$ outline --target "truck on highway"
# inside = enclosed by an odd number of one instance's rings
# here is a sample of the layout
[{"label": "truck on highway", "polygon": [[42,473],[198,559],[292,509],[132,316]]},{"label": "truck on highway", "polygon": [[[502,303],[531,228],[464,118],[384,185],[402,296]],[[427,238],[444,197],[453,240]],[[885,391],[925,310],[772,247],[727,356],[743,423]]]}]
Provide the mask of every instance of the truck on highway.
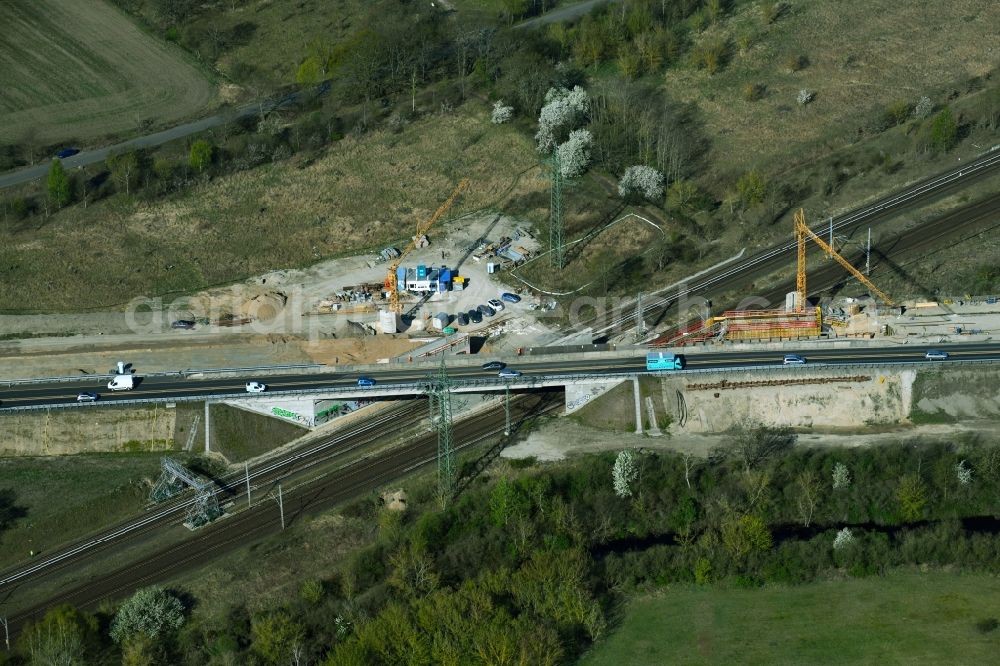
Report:
[{"label": "truck on highway", "polygon": [[683,355],[676,354],[659,351],[649,351],[646,356],[646,368],[648,371],[659,370],[680,370],[684,368],[685,362]]},{"label": "truck on highway", "polygon": [[114,377],[108,384],[108,389],[113,391],[132,390],[134,387],[134,377],[130,374],[121,374]]}]

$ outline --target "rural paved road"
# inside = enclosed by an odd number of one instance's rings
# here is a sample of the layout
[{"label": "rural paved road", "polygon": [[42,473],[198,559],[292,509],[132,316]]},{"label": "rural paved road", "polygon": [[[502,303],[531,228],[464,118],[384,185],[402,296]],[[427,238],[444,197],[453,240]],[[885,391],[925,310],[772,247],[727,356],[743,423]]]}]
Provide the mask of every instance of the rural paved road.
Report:
[{"label": "rural paved road", "polygon": [[534,28],[558,21],[571,20],[580,17],[589,12],[596,7],[607,2],[616,2],[620,0],[583,0],[582,2],[562,7],[546,14],[521,22],[514,29]]},{"label": "rural paved road", "polygon": [[[241,107],[228,114],[218,114],[106,147],[83,151],[73,156],[62,160],[63,164],[67,169],[86,166],[104,161],[110,154],[124,152],[133,149],[155,147],[176,139],[183,138],[205,130],[244,118],[261,112],[262,106],[264,114],[295,102],[302,93],[291,93],[282,98],[265,102],[260,106],[256,103]],[[47,159],[34,166],[0,175],[0,189],[26,183],[46,176],[52,161]],[[317,95],[325,92],[322,85],[317,90]]]}]

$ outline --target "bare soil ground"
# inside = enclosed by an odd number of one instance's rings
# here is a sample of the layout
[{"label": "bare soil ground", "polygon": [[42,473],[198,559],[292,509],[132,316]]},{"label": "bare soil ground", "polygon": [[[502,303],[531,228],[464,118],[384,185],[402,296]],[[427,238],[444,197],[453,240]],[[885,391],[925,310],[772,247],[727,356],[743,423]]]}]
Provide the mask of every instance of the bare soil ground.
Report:
[{"label": "bare soil ground", "polygon": [[[569,419],[552,419],[528,435],[526,439],[504,450],[501,455],[506,458],[535,458],[540,461],[557,461],[576,455],[631,448],[674,451],[703,457],[732,440],[724,433],[667,432],[663,437],[656,437],[627,431],[612,433],[587,426]],[[888,429],[872,429],[866,432],[855,430],[799,433],[796,440],[797,445],[819,447],[848,447],[871,446],[904,442],[930,442],[953,441],[959,437],[971,440],[994,441],[999,422],[993,419],[952,424],[933,424],[913,426],[899,426]]]},{"label": "bare soil ground", "polygon": [[0,101],[0,140],[50,142],[73,139],[86,141],[112,134],[137,130],[141,122],[162,123],[179,119],[203,109],[214,97],[214,87],[179,49],[150,37],[108,2],[69,2],[57,0],[37,0],[33,2],[0,2],[0,53],[4,53],[4,63],[0,70],[0,87],[5,91]]},{"label": "bare soil ground", "polygon": [[103,410],[63,410],[7,415],[3,417],[4,438],[0,444],[0,456],[47,456],[97,452],[164,451],[174,449],[175,411],[160,405],[147,408]]},{"label": "bare soil ground", "polygon": [[[663,83],[672,96],[696,103],[704,116],[706,133],[712,137],[712,162],[727,165],[736,175],[752,167],[761,159],[793,165],[851,143],[866,116],[899,99],[914,104],[923,94],[940,101],[942,88],[987,73],[997,65],[996,48],[991,48],[1000,20],[1000,5],[990,0],[955,0],[944,11],[929,13],[926,5],[885,0],[845,0],[841,2],[797,2],[773,24],[764,22],[762,8],[772,3],[741,3],[734,15],[707,31],[703,39],[728,38],[733,54],[730,64],[714,76],[692,68],[672,68]],[[761,83],[767,91],[759,101],[746,101],[741,93],[744,84]],[[802,88],[817,92],[813,103],[801,107],[795,99]],[[795,73],[786,65],[790,57],[804,55],[809,64]],[[738,45],[742,36],[749,36],[750,46],[741,54]]]},{"label": "bare soil ground", "polygon": [[7,379],[67,376],[108,373],[118,360],[127,359],[141,373],[183,370],[317,363],[333,364],[353,364],[374,363],[380,359],[400,355],[415,345],[407,339],[387,336],[357,338],[309,340],[287,335],[237,335],[211,339],[173,340],[163,344],[151,344],[149,340],[135,338],[102,348],[99,337],[73,339],[75,346],[65,346],[65,340],[56,340],[57,349],[39,349],[35,340],[24,341],[27,345],[5,343],[6,353],[0,352],[0,377]]}]

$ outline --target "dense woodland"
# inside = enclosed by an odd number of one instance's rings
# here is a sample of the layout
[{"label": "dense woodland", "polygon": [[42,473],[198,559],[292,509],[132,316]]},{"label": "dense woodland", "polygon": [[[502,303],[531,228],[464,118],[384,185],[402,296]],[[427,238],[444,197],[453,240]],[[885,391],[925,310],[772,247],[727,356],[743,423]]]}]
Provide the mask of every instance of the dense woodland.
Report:
[{"label": "dense woodland", "polygon": [[731,445],[707,458],[633,451],[586,456],[564,464],[505,463],[471,482],[445,509],[440,509],[431,484],[411,483],[411,506],[405,513],[389,510],[372,497],[343,510],[371,524],[371,543],[321,578],[303,581],[298,596],[252,612],[238,603],[220,617],[191,616],[189,609],[198,602],[181,589],[144,591],[113,612],[90,614],[63,606],[20,637],[13,663],[57,663],[52,654],[72,654],[91,663],[161,664],[567,664],[613,628],[617,606],[633,592],[674,585],[760,586],[880,575],[892,568],[915,565],[995,572],[1000,566],[1000,522],[994,517],[1000,482],[1000,447],[977,440],[948,445],[895,445],[876,448],[825,450],[794,447],[794,434],[748,424],[730,434]]}]

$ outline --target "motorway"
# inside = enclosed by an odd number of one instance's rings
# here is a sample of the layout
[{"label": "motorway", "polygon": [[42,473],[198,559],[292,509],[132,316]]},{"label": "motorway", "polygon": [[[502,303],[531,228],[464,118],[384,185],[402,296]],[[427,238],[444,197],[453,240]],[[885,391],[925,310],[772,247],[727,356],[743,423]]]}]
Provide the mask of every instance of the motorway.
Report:
[{"label": "motorway", "polygon": [[[119,549],[149,538],[153,532],[181,522],[188,499],[163,505],[146,516],[114,528],[99,537],[63,550],[71,556],[58,560],[57,554],[39,563],[3,575],[0,579],[0,608],[16,610],[7,613],[12,635],[55,604],[66,603],[90,609],[104,600],[120,598],[140,586],[164,581],[205,564],[209,560],[280,531],[280,513],[267,493],[279,479],[289,484],[293,475],[322,463],[335,464],[347,451],[400,431],[399,421],[413,422],[417,413],[426,414],[426,406],[421,400],[374,419],[379,425],[364,424],[295,453],[293,461],[271,460],[251,469],[251,479],[258,496],[251,509],[240,510],[243,475],[238,475],[220,484],[220,504],[230,495],[237,507],[229,516],[197,531],[186,538],[106,572],[90,575],[80,567],[102,565],[110,544]],[[362,457],[296,486],[286,485],[283,490],[286,524],[293,525],[304,516],[321,511],[376,489],[436,460],[436,433],[424,431],[409,438],[405,444],[379,454]],[[456,421],[453,432],[456,450],[502,433],[504,426],[504,411],[498,405],[467,419]],[[561,407],[562,392],[530,394],[512,401],[512,418],[518,423]],[[68,583],[60,580],[59,592],[40,603],[23,604],[16,593],[68,569],[76,574]],[[122,532],[131,525],[137,528]]]},{"label": "motorway", "polygon": [[[860,209],[832,218],[833,233],[841,236],[876,225],[905,211],[928,203],[961,190],[990,175],[1000,167],[1000,150],[993,150],[956,169],[925,179]],[[724,265],[701,276],[691,283],[643,297],[643,315],[659,321],[665,310],[685,297],[721,292],[750,284],[757,278],[794,265],[795,243],[789,232],[789,240],[757,253],[733,265]],[[614,313],[606,313],[578,324],[578,328],[585,326],[592,327],[593,342],[603,342],[616,332],[627,329],[635,319],[634,301],[631,306],[626,305]],[[811,227],[820,237],[827,238],[831,224],[828,222]],[[773,303],[773,307],[780,307],[784,303],[782,299]]]},{"label": "motorway", "polygon": [[[293,394],[297,392],[341,389],[363,394],[367,390],[357,388],[357,375],[327,373],[199,379],[168,377],[139,378],[135,390],[111,394],[93,379],[52,383],[16,384],[0,390],[0,413],[27,406],[41,407],[76,406],[76,395],[83,391],[97,391],[102,396],[97,402],[83,405],[84,410],[113,404],[117,401],[144,399],[206,399],[235,395],[251,397],[243,392],[246,381],[256,379],[267,382],[269,395]],[[456,366],[449,368],[448,374],[455,387],[480,386],[486,390],[508,386],[513,389],[534,387],[543,379],[549,384],[586,377],[609,377],[645,372],[645,356],[623,358],[597,352],[584,359],[564,360],[551,356],[543,360],[533,360],[529,357],[507,359],[509,366],[522,372],[521,378],[500,380],[495,371],[487,371],[478,366]],[[923,354],[930,348],[949,350],[955,360],[969,359],[1000,360],[1000,344],[965,343],[952,345],[929,345],[925,344],[802,350],[798,352],[816,362],[832,365],[871,363],[923,362]],[[750,367],[781,366],[783,354],[796,351],[789,349],[781,351],[724,351],[688,354],[687,370],[729,370]],[[411,394],[420,394],[430,381],[428,369],[403,368],[371,371],[365,374],[376,380],[378,389],[398,388]]]}]

